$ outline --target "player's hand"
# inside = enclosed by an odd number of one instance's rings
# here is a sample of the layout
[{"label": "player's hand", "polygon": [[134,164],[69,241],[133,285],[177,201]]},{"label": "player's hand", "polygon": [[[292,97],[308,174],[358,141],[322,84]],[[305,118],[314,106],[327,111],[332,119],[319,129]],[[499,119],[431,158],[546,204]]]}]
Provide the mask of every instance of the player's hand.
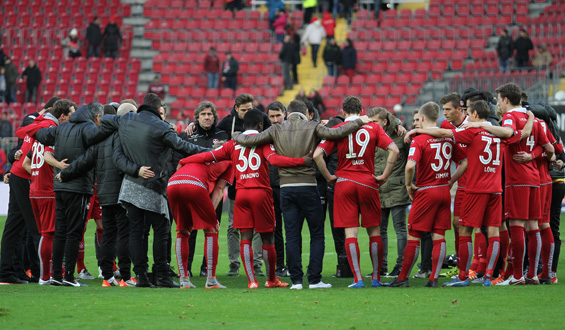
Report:
[{"label": "player's hand", "polygon": [[332,174],[328,180],[327,178],[327,183],[334,185],[335,185],[335,182],[336,184],[338,178],[336,177],[338,176],[333,175]]},{"label": "player's hand", "polygon": [[533,118],[532,119],[536,117],[534,115],[531,111],[527,110],[527,112],[526,112],[529,118]]},{"label": "player's hand", "polygon": [[401,136],[407,132],[405,127],[401,125],[398,125],[396,128],[395,133],[396,131],[397,136]]},{"label": "player's hand", "polygon": [[61,170],[62,170],[69,166],[70,165],[66,163],[68,159],[63,159],[63,160],[59,162],[58,168]]},{"label": "player's hand", "polygon": [[220,231],[220,223],[217,221],[214,227],[215,231],[218,232]]},{"label": "player's hand", "polygon": [[388,178],[383,176],[384,175],[377,176],[373,175],[373,176],[379,185],[380,186],[382,186],[385,182],[386,184],[386,182]]},{"label": "player's hand", "polygon": [[19,150],[15,153],[14,158],[16,161],[20,159],[22,157],[23,153],[23,152],[21,149]]},{"label": "player's hand", "polygon": [[179,163],[176,168],[177,171],[183,166]]},{"label": "player's hand", "polygon": [[410,143],[411,140],[413,136],[417,133],[416,130],[417,129],[414,129],[406,133],[404,140],[405,143]]},{"label": "player's hand", "polygon": [[303,157],[304,161],[304,166],[311,166],[313,163],[313,153],[311,150],[307,155]]},{"label": "player's hand", "polygon": [[5,184],[9,184],[9,178],[11,174],[12,173],[6,173],[4,176],[3,180]]},{"label": "player's hand", "polygon": [[564,162],[561,160],[556,160],[558,161],[554,162],[554,169],[559,170],[564,166]]},{"label": "player's hand", "polygon": [[522,164],[522,163],[526,163],[532,161],[533,158],[531,154],[523,151],[521,151],[516,154],[513,155],[512,158],[515,162]]},{"label": "player's hand", "polygon": [[329,120],[325,119],[322,119],[320,122],[321,125],[326,126]]},{"label": "player's hand", "polygon": [[61,175],[62,174],[58,173],[55,178],[60,182],[63,182],[61,176]]},{"label": "player's hand", "polygon": [[220,140],[222,141],[219,141],[213,144],[212,148],[215,149],[219,148],[221,146],[228,141],[224,140]]},{"label": "player's hand", "polygon": [[464,129],[473,128],[480,128],[481,126],[481,124],[477,122],[469,122],[461,127]]},{"label": "player's hand", "polygon": [[451,180],[449,180],[448,183],[449,189],[451,190],[454,184],[455,183]]},{"label": "player's hand", "polygon": [[151,178],[155,176],[154,172],[149,169],[152,167],[142,166],[141,167],[139,170],[138,175],[140,177],[147,179]]},{"label": "player's hand", "polygon": [[372,120],[366,115],[362,116],[360,116],[360,118],[364,124],[367,124],[372,122]]},{"label": "player's hand", "polygon": [[184,131],[185,133],[189,135],[189,136],[193,134],[195,129],[195,125],[194,122],[190,122],[192,123],[188,124]]},{"label": "player's hand", "polygon": [[410,198],[412,200],[414,200],[415,194],[415,192],[420,188],[412,184],[409,186],[407,186],[407,190]]}]

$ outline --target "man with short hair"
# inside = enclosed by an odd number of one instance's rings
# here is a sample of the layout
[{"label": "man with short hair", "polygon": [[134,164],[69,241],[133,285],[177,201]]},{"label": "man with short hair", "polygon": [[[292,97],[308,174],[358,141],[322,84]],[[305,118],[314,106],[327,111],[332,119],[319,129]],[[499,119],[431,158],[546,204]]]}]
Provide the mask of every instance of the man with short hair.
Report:
[{"label": "man with short hair", "polygon": [[39,86],[42,79],[41,71],[40,70],[33,59],[30,59],[26,68],[23,72],[21,77],[26,77],[26,87],[27,87],[25,97],[26,102],[30,102],[37,103],[37,91]]},{"label": "man with short hair", "polygon": [[[308,275],[309,288],[313,289],[322,288],[330,288],[331,284],[321,282],[321,275],[324,253],[324,223],[323,212],[315,176],[315,170],[313,166],[296,166],[279,170],[281,189],[281,203],[285,224],[287,259],[293,285],[291,289],[302,289],[303,276],[300,247],[302,222],[305,216],[310,230],[310,259]],[[294,100],[288,105],[289,118],[280,125],[275,125],[259,134],[253,135],[240,135],[234,138],[237,143],[246,146],[251,146],[272,143],[281,155],[289,157],[300,157],[310,152],[317,146],[319,139],[338,139],[347,135],[369,121],[368,117],[364,116],[338,128],[333,129],[327,128],[307,118],[307,107],[302,101]]]},{"label": "man with short hair", "polygon": [[100,57],[100,46],[102,42],[102,34],[100,26],[100,20],[98,16],[94,16],[92,21],[87,28],[86,34],[86,38],[88,42],[88,49],[87,58],[93,57]]},{"label": "man with short hair", "polygon": [[215,47],[210,47],[210,51],[206,56],[204,60],[204,71],[206,72],[208,81],[207,86],[208,89],[218,89],[219,74],[220,68],[220,63],[218,55],[217,55]]},{"label": "man with short hair", "polygon": [[237,85],[237,76],[239,68],[239,64],[237,60],[233,56],[229,50],[226,54],[226,59],[222,65],[222,80],[226,85],[223,87],[231,89],[235,92]]},{"label": "man with short hair", "polygon": [[[363,288],[364,284],[361,273],[359,247],[357,239],[359,223],[359,214],[361,214],[361,226],[366,228],[370,243],[370,254],[373,267],[373,275],[371,284],[374,288],[381,286],[380,279],[380,274],[383,258],[383,249],[380,231],[381,209],[378,187],[385,183],[393,170],[399,153],[397,146],[377,123],[370,123],[349,134],[347,138],[336,141],[322,141],[314,153],[316,163],[322,174],[330,184],[336,183],[334,198],[340,202],[340,206],[334,210],[335,226],[339,228],[345,228],[345,244],[348,260],[354,276],[354,281],[349,288]],[[362,111],[362,104],[356,96],[347,96],[343,102],[342,108],[346,117],[345,122],[335,127],[343,126],[347,122],[357,119]],[[383,172],[380,176],[374,176],[374,163],[376,146],[388,152],[387,163]],[[336,147],[338,151],[338,168],[334,175],[329,174],[322,154],[329,155]]]}]

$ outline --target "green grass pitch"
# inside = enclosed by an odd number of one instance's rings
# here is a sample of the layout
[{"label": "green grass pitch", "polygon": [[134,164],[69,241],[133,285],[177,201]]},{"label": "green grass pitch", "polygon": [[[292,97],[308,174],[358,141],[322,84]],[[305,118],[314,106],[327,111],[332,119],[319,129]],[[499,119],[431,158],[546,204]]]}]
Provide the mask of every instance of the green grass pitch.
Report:
[{"label": "green grass pitch", "polygon": [[[297,329],[308,328],[323,329],[428,328],[556,328],[563,328],[565,323],[565,286],[561,284],[546,286],[498,287],[485,288],[477,284],[467,288],[424,288],[425,280],[410,279],[411,288],[381,288],[347,289],[352,279],[339,279],[330,277],[335,272],[336,258],[328,222],[326,222],[326,251],[324,261],[323,280],[333,285],[332,289],[292,291],[288,289],[268,289],[248,290],[244,271],[239,277],[225,277],[228,267],[225,223],[219,236],[220,252],[217,272],[219,281],[229,288],[225,290],[204,290],[205,279],[196,275],[193,281],[197,288],[188,290],[170,289],[102,288],[100,279],[83,281],[88,287],[76,288],[40,286],[36,284],[0,286],[0,329],[70,329],[118,329],[122,328],[143,329],[179,328],[194,329]],[[85,262],[90,272],[96,277],[97,269],[93,245],[95,225],[90,220],[86,236],[86,253]],[[360,230],[361,266],[364,274],[371,272],[367,235]],[[396,257],[396,237],[391,224],[389,238],[389,261]],[[203,236],[199,236],[193,270],[198,269],[203,253]],[[309,235],[305,225],[303,259],[307,260]],[[448,250],[453,251],[453,232],[449,231],[447,239]],[[6,218],[0,217],[0,233]],[[565,267],[565,256],[559,262]],[[440,283],[448,279],[441,278]]]}]

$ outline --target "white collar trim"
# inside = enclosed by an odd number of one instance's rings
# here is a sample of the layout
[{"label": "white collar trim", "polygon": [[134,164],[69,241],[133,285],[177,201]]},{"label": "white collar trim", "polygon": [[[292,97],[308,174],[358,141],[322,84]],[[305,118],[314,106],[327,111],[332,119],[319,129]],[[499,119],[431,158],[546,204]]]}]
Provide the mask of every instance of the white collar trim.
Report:
[{"label": "white collar trim", "polygon": [[254,134],[258,134],[260,133],[256,130],[247,130],[242,133],[243,134],[250,135]]},{"label": "white collar trim", "polygon": [[359,116],[355,115],[351,116],[350,116],[345,119],[345,122],[349,121],[353,121],[360,118]]}]

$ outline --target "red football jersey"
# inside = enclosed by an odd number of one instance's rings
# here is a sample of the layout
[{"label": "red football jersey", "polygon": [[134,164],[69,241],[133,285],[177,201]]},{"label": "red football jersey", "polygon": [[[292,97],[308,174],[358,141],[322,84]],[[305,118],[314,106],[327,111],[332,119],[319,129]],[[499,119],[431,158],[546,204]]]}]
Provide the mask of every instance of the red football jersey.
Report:
[{"label": "red football jersey", "polygon": [[[466,114],[464,119],[459,125],[455,126],[453,123],[446,120],[442,121],[441,126],[441,128],[454,130],[455,129],[459,129],[464,125],[468,123],[469,119],[469,118]],[[467,185],[467,177],[469,176],[466,171],[457,181],[457,189],[466,189]],[[461,153],[466,155],[467,151],[467,146],[466,144],[457,142],[457,144],[460,149]],[[457,168],[460,164],[456,164]]]},{"label": "red football jersey", "polygon": [[[335,141],[324,140],[318,145],[328,156],[337,146],[338,162],[338,166],[335,174],[337,177],[372,186],[378,189],[378,184],[373,177],[375,152],[376,147],[386,150],[388,146],[394,142],[377,123],[370,123],[364,125],[346,137]],[[347,123],[347,121],[334,127],[338,127]]]},{"label": "red football jersey", "polygon": [[458,162],[465,158],[461,151],[456,147],[452,138],[437,138],[425,134],[421,134],[413,138],[409,151],[408,160],[416,162],[417,166],[417,171],[416,186],[421,187],[447,185],[451,175],[450,170],[451,160]]},{"label": "red football jersey", "polygon": [[[481,128],[471,128],[463,130],[452,130],[455,143],[467,144],[467,158],[468,166],[466,172],[467,176],[473,179],[467,180],[466,192],[475,193],[502,193],[502,160],[503,154],[509,141],[505,139],[501,139]],[[521,130],[513,137],[518,140],[521,138]]]},{"label": "red football jersey", "polygon": [[54,197],[55,195],[53,188],[54,172],[53,167],[48,164],[44,159],[44,154],[48,152],[54,155],[54,149],[49,146],[45,146],[38,141],[34,141],[31,150],[31,174],[30,197]]},{"label": "red football jersey", "polygon": [[24,141],[20,150],[22,150],[22,155],[20,159],[14,162],[10,170],[11,173],[18,176],[19,177],[30,180],[31,179],[31,175],[22,167],[23,162],[26,156],[30,150],[33,142],[33,139],[27,135],[24,137]]},{"label": "red football jersey", "polygon": [[198,163],[190,163],[183,166],[173,174],[168,183],[175,181],[182,181],[187,180],[200,182],[205,189],[211,194],[218,180],[223,180],[230,184],[233,182],[233,174],[232,163],[229,161],[223,161],[218,163],[206,163],[202,164]]},{"label": "red football jersey", "polygon": [[[540,176],[540,184],[548,184],[553,182],[549,173],[549,164],[546,158],[546,153],[544,152],[541,157],[536,158],[535,162],[536,161]],[[537,119],[535,120],[539,122],[542,133],[546,136],[547,140],[555,147],[560,146],[551,132],[547,128],[546,124],[543,120]],[[560,154],[559,150],[556,150],[555,153]]]},{"label": "red football jersey", "polygon": [[[543,134],[541,126],[538,121],[534,121],[532,132],[529,138],[519,140],[521,141],[508,145],[505,154],[505,182],[506,186],[515,186],[513,185],[538,187],[540,182],[539,171],[536,162],[531,162],[520,164],[512,160],[512,155],[522,151],[531,153],[536,145],[544,146],[549,143],[545,134]],[[528,116],[525,108],[515,108],[504,114],[502,122],[502,127],[509,127],[515,131],[522,130],[528,120]]]},{"label": "red football jersey", "polygon": [[[252,147],[244,147],[238,144],[234,140],[230,140],[217,149],[212,151],[191,156],[180,161],[179,164],[184,165],[190,163],[219,162],[225,160],[231,160],[234,165],[234,176],[236,180],[236,189],[253,188],[262,188],[271,190],[270,184],[268,160],[273,165],[280,167],[304,166],[304,158],[293,158],[277,155],[275,148],[272,144],[268,144]],[[242,134],[257,134],[257,131],[247,131]]]}]

